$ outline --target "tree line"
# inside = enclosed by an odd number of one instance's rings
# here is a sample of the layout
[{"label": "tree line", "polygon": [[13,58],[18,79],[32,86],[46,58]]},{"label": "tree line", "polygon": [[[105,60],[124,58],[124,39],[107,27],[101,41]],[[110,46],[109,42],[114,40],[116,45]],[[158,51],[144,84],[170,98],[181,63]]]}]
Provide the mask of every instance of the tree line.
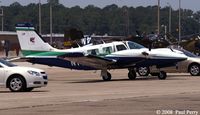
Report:
[{"label": "tree line", "polygon": [[[139,31],[143,33],[151,33],[157,31],[157,6],[149,6],[145,7],[141,6],[137,7],[126,7],[128,6],[119,7],[114,4],[103,7],[105,8],[100,8],[93,5],[89,5],[84,8],[79,7],[81,6],[76,6],[69,8],[63,5],[58,3],[54,3],[52,8],[53,10],[53,33],[64,33],[65,30],[71,28],[75,28],[79,30],[83,31],[84,34],[91,35],[91,34],[102,35],[106,34],[109,35],[118,35],[122,36],[135,35],[135,31]],[[4,31],[15,31],[15,24],[21,22],[30,22],[34,24],[37,30],[39,30],[38,13],[38,4],[32,3],[28,5],[24,6],[17,2],[15,2],[7,6],[3,6],[4,12]],[[190,34],[199,33],[200,31],[200,11],[194,12],[191,10],[186,9],[182,9],[181,12],[182,17],[181,22],[181,27],[182,35],[186,35]],[[48,34],[50,30],[49,29],[50,18],[49,15],[49,10],[50,2],[41,5],[42,27],[42,34]],[[160,8],[160,25],[161,23],[160,29],[161,33],[164,33],[164,26],[168,27],[169,19],[169,7]],[[172,9],[172,22],[171,31],[172,35],[177,36],[178,34],[178,10]]]}]

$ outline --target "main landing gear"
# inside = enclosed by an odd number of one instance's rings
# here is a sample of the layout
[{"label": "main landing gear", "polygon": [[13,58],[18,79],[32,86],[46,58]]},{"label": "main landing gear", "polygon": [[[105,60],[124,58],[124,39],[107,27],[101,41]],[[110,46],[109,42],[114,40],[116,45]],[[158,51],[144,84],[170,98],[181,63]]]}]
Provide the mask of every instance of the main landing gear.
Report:
[{"label": "main landing gear", "polygon": [[129,70],[128,74],[128,78],[131,80],[137,79],[136,78],[137,76],[135,70],[131,68],[127,69]]},{"label": "main landing gear", "polygon": [[[103,80],[106,81],[110,81],[112,77],[110,73],[106,70],[101,70],[101,75]],[[132,68],[127,69],[129,70],[128,75],[128,77],[131,81],[132,80],[136,79],[137,75],[135,70],[136,69]],[[162,80],[166,79],[167,75],[166,72],[162,71],[161,71],[157,73],[151,73],[152,76],[158,76],[159,79]]]},{"label": "main landing gear", "polygon": [[101,73],[102,79],[105,81],[110,81],[112,77],[110,73],[106,70],[102,70]]},{"label": "main landing gear", "polygon": [[[110,81],[112,77],[110,73],[106,70],[101,70],[101,76],[104,81]],[[131,68],[130,70],[129,68],[128,77],[131,81],[132,80],[136,79],[137,75],[136,76],[136,71],[135,70]]]}]

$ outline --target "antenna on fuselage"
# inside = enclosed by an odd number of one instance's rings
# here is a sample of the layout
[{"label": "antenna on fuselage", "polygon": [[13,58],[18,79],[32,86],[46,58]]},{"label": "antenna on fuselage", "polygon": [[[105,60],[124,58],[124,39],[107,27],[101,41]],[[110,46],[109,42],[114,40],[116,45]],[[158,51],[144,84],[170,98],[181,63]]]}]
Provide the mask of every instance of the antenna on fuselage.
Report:
[{"label": "antenna on fuselage", "polygon": [[76,41],[75,41],[79,48],[80,47],[81,47],[79,43]]},{"label": "antenna on fuselage", "polygon": [[105,41],[101,38],[102,43],[105,44]]}]

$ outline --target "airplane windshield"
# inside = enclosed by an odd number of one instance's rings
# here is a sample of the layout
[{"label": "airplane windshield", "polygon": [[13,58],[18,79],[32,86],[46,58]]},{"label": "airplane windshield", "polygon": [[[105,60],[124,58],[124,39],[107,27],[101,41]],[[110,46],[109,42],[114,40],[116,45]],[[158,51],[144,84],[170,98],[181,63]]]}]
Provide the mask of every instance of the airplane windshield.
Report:
[{"label": "airplane windshield", "polygon": [[130,49],[138,49],[145,48],[145,47],[137,43],[133,42],[130,42],[129,40],[128,45]]},{"label": "airplane windshield", "polygon": [[1,63],[9,67],[13,67],[18,65],[16,65],[2,59],[0,59],[0,63]]},{"label": "airplane windshield", "polygon": [[188,51],[184,49],[176,49],[183,52],[186,56],[191,57],[199,57],[197,55],[193,54],[193,53]]}]

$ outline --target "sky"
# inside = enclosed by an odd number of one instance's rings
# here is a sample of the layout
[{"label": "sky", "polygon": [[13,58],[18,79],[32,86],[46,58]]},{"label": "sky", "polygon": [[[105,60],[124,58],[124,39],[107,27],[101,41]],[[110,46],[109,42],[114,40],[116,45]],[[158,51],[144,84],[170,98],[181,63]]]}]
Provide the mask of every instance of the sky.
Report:
[{"label": "sky", "polygon": [[[59,0],[61,4],[65,5],[67,7],[72,7],[78,5],[82,7],[83,8],[88,5],[91,4],[95,6],[101,7],[102,8],[106,6],[106,5],[115,4],[116,4],[121,7],[122,6],[126,5],[127,6],[131,6],[135,7],[139,6],[143,6],[145,7],[151,5],[157,5],[158,1],[159,0]],[[180,0],[181,2],[181,8],[188,9],[190,9],[194,11],[195,12],[200,10],[200,0]],[[30,3],[37,3],[40,1],[38,0],[0,0],[1,1],[0,5],[7,6],[8,6],[14,2],[16,2],[16,1],[23,5],[26,5]],[[179,8],[179,0],[160,0],[161,4],[161,7],[164,7],[169,5],[169,4],[171,5],[174,10],[175,8],[175,10]],[[41,0],[42,3],[47,3],[47,0]]]}]

